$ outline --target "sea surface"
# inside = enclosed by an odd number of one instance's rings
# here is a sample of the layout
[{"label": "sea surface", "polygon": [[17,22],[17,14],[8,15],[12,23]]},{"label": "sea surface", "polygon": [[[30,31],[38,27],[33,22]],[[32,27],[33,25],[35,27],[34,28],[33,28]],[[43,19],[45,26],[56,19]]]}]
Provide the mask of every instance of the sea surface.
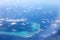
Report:
[{"label": "sea surface", "polygon": [[[43,4],[37,3],[30,1],[28,5],[26,2],[23,3],[22,4],[23,0],[20,5],[18,2],[9,1],[5,2],[7,1],[2,1],[3,4],[0,4],[0,40],[60,40],[60,29],[59,31],[60,27],[60,20],[59,16],[60,18],[59,11],[59,6],[58,5],[45,3]],[[25,3],[25,5],[23,4]],[[30,3],[31,2],[33,3]]]}]

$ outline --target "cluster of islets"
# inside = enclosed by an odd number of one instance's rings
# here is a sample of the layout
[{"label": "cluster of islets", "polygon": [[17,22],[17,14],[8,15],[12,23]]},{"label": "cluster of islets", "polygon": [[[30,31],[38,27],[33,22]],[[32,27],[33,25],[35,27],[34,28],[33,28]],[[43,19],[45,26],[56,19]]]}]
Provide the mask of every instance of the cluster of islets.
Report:
[{"label": "cluster of islets", "polygon": [[39,33],[40,29],[40,25],[38,23],[32,22],[27,22],[27,19],[26,18],[16,19],[11,19],[5,18],[7,19],[0,18],[0,34],[4,34],[16,36],[25,37],[30,37],[37,33]]}]

